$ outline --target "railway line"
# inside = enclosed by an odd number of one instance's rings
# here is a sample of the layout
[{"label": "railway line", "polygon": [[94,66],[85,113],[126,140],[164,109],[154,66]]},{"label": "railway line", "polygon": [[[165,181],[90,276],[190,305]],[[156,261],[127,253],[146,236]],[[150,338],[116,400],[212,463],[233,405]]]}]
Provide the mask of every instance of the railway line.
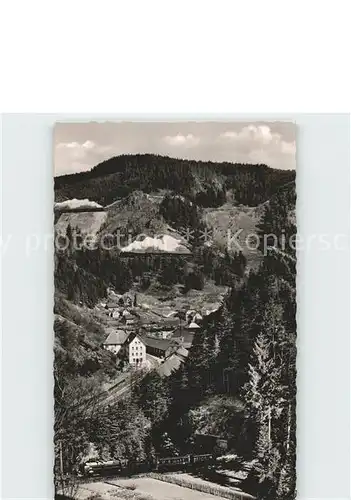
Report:
[{"label": "railway line", "polygon": [[126,459],[106,461],[88,461],[81,465],[80,472],[80,477],[104,477],[120,475],[128,477],[133,474],[137,474],[155,471],[160,472],[168,472],[190,468],[196,469],[201,467],[215,465],[217,457],[213,454],[201,454],[197,455],[189,454],[188,455],[168,457],[156,457],[151,460],[126,460]]}]

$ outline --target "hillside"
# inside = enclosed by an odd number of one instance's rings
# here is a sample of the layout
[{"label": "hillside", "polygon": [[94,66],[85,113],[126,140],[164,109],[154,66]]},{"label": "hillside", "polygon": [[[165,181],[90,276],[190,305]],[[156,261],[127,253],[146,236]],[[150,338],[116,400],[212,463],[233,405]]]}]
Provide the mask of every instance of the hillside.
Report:
[{"label": "hillside", "polygon": [[108,205],[126,196],[136,190],[140,190],[146,193],[150,193],[160,190],[169,190],[185,196],[194,201],[201,206],[220,206],[226,201],[226,192],[230,190],[235,204],[243,204],[251,206],[255,206],[267,200],[281,186],[295,179],[295,172],[272,169],[264,165],[250,165],[194,161],[177,159],[155,155],[145,154],[143,155],[123,155],[106,160],[89,171],[55,178],[55,200],[59,202],[79,196],[96,202],[103,205]]},{"label": "hillside", "polygon": [[[95,446],[100,458],[133,460],[188,455],[196,451],[228,454],[236,457],[238,471],[246,473],[245,489],[262,500],[291,500],[294,489],[295,431],[295,370],[296,344],[295,255],[293,247],[284,248],[284,252],[266,251],[264,234],[277,236],[276,251],[281,240],[296,233],[294,172],[273,170],[266,166],[188,161],[152,155],[132,155],[112,158],[87,172],[55,178],[56,217],[56,232],[64,234],[70,242],[74,233],[93,235],[94,247],[55,249],[55,435],[62,448],[56,446],[57,468],[63,453],[66,469],[74,474],[78,462],[91,444]],[[118,350],[119,364],[115,355],[101,347],[105,338],[120,328],[149,338],[144,352],[147,360],[135,359],[135,351]],[[104,388],[118,385],[122,369],[131,374],[140,366],[154,369],[123,389],[126,400],[108,399],[104,409],[84,410]],[[213,467],[201,471],[202,479],[221,480]],[[181,344],[176,353],[163,347],[167,340]],[[253,464],[250,470],[243,470],[243,462]],[[239,247],[233,240],[237,233]],[[250,234],[256,241],[249,241]]]},{"label": "hillside", "polygon": [[106,207],[108,216],[105,228],[105,232],[112,233],[118,228],[123,229],[131,229],[136,232],[140,232],[147,227],[158,222],[160,227],[164,225],[159,214],[159,203],[155,202],[149,195],[139,190],[135,190],[123,199],[114,202]]},{"label": "hillside", "polygon": [[[212,254],[218,254],[226,249],[231,253],[239,252],[240,248],[235,245],[234,236],[239,230],[238,240],[249,267],[256,267],[262,257],[258,251],[247,244],[248,235],[256,233],[270,198],[275,197],[280,189],[294,191],[295,172],[275,170],[263,165],[249,165],[192,161],[146,154],[142,155],[124,155],[112,158],[99,164],[90,171],[55,178],[55,199],[58,206],[71,205],[85,204],[103,205],[106,209],[102,212],[65,213],[60,216],[55,228],[61,232],[67,231],[68,225],[95,236],[118,235],[118,246],[134,248],[139,252],[143,252],[139,241],[159,234],[161,239],[170,236],[179,240],[190,233],[187,243],[192,245],[196,244],[193,230],[198,231],[198,243],[212,246]],[[202,234],[209,229],[209,238],[205,241]]]},{"label": "hillside", "polygon": [[[151,286],[155,289],[171,290],[174,285],[180,285],[185,293],[194,287],[201,289],[208,279],[220,286],[237,286],[252,267],[256,269],[262,259],[262,253],[254,242],[251,246],[250,235],[256,236],[262,229],[263,214],[273,212],[277,234],[288,219],[294,227],[295,217],[295,172],[274,170],[262,165],[242,165],[182,160],[152,155],[125,155],[107,160],[87,172],[55,178],[55,198],[59,207],[104,206],[104,211],[61,213],[56,224],[56,232],[65,233],[74,230],[100,238],[109,237],[114,251],[86,251],[57,255],[56,287],[76,303],[82,302],[91,306],[106,295],[107,287],[111,286],[120,293],[135,287],[142,292]],[[146,263],[141,255],[158,253],[192,254],[193,265],[182,260],[161,261],[153,255]],[[286,208],[279,215],[280,204]]]},{"label": "hillside", "polygon": [[229,203],[227,203],[217,208],[209,208],[204,211],[203,220],[206,225],[211,231],[211,236],[214,242],[218,244],[220,248],[227,248],[232,252],[242,250],[247,260],[249,266],[255,266],[260,259],[260,255],[254,248],[247,245],[247,240],[251,234],[256,234],[258,224],[264,211],[264,204],[257,207],[242,206],[235,206]]},{"label": "hillside", "polygon": [[59,368],[65,375],[75,376],[79,375],[86,376],[98,375],[102,380],[116,374],[116,365],[115,360],[111,353],[103,349],[101,345],[106,336],[106,331],[102,323],[99,318],[86,308],[79,307],[66,300],[61,294],[56,293],[54,310],[55,316],[54,328],[55,330],[55,343],[54,347],[55,357],[55,366]]},{"label": "hillside", "polygon": [[59,216],[55,225],[56,231],[61,234],[66,234],[68,225],[72,228],[78,229],[82,234],[86,234],[95,235],[99,233],[106,221],[108,216],[107,212],[103,211],[84,211],[82,212],[67,212],[63,213]]}]

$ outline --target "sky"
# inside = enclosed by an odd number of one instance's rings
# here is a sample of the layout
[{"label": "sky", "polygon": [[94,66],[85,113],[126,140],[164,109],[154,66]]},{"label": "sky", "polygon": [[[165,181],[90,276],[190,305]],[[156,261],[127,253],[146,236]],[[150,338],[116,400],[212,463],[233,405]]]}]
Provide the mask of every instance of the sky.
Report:
[{"label": "sky", "polygon": [[139,153],[153,153],[178,158],[208,161],[251,163],[263,163],[273,168],[288,169],[296,169],[296,153],[295,126],[293,122],[260,122],[116,122],[56,123],[54,133],[54,159],[56,176],[89,170],[102,161],[117,155]]}]

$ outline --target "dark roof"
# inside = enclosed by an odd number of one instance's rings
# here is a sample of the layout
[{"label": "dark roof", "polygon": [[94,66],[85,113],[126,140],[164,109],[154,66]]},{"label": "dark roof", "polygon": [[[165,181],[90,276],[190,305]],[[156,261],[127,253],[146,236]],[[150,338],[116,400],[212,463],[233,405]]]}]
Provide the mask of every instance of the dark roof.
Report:
[{"label": "dark roof", "polygon": [[170,327],[175,327],[179,326],[179,319],[174,317],[166,317],[162,319],[161,326]]},{"label": "dark roof", "polygon": [[130,333],[123,330],[116,330],[118,331],[111,332],[108,336],[104,342],[104,345],[120,345],[124,344]]},{"label": "dark roof", "polygon": [[144,343],[145,345],[145,338],[137,332],[134,330],[130,332],[126,340],[126,343],[130,344],[135,337],[138,337],[140,341]]},{"label": "dark roof", "polygon": [[179,343],[188,350],[192,345],[194,337],[194,332],[187,330],[181,329],[183,330],[178,330],[174,333],[173,334],[171,340],[175,341]]},{"label": "dark roof", "polygon": [[147,336],[142,338],[143,342],[148,346],[154,348],[166,351],[171,345],[171,341],[167,339],[160,339],[149,337],[148,338]]},{"label": "dark roof", "polygon": [[183,338],[185,342],[193,342],[194,336],[195,335],[194,331],[182,328],[180,330],[179,328],[173,333],[172,338],[177,339],[178,339],[181,337]]}]

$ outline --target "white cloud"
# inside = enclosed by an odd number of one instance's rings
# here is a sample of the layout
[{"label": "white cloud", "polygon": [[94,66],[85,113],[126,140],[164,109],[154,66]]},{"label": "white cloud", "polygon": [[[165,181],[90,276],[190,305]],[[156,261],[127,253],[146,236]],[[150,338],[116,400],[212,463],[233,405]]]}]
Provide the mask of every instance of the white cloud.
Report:
[{"label": "white cloud", "polygon": [[220,133],[220,138],[225,140],[239,142],[244,142],[249,141],[255,143],[259,143],[264,145],[269,144],[276,141],[281,139],[280,135],[276,133],[272,134],[270,127],[266,125],[250,125],[243,127],[239,132],[233,131],[227,131],[221,134]]},{"label": "white cloud", "polygon": [[245,123],[235,122],[229,123],[190,122],[186,123],[112,124],[70,124],[63,128],[58,128],[56,133],[55,162],[56,175],[88,170],[106,159],[122,154],[145,153],[152,153],[194,160],[242,163],[263,163],[273,168],[286,169],[294,169],[296,152],[295,137],[295,126],[290,122],[280,123],[259,122]]},{"label": "white cloud", "polygon": [[80,145],[79,143],[74,141],[75,142],[63,143],[58,143],[56,146],[57,149],[71,149],[75,148],[80,147]]},{"label": "white cloud", "polygon": [[60,165],[60,169],[56,169],[60,174],[65,173],[80,172],[88,170],[94,165],[111,156],[111,151],[112,149],[110,145],[99,145],[95,142],[91,140],[87,140],[83,142],[72,141],[70,142],[59,142],[56,146],[55,161],[55,165]]},{"label": "white cloud", "polygon": [[56,147],[59,149],[92,149],[96,147],[96,144],[92,141],[88,140],[83,143],[82,144],[75,141],[71,142],[64,142],[58,143]]},{"label": "white cloud", "polygon": [[166,136],[164,137],[164,141],[168,144],[172,146],[178,146],[193,147],[199,144],[200,139],[192,134],[185,135],[179,134],[172,136]]},{"label": "white cloud", "polygon": [[92,141],[88,140],[82,144],[82,148],[87,149],[91,149],[97,146],[96,145],[93,141]]},{"label": "white cloud", "polygon": [[296,146],[295,141],[289,142],[284,140],[281,134],[272,131],[268,125],[251,125],[244,126],[240,131],[229,130],[220,134],[217,141],[222,144],[223,148],[232,150],[233,161],[236,161],[264,163],[274,168],[295,168],[295,162]]}]

